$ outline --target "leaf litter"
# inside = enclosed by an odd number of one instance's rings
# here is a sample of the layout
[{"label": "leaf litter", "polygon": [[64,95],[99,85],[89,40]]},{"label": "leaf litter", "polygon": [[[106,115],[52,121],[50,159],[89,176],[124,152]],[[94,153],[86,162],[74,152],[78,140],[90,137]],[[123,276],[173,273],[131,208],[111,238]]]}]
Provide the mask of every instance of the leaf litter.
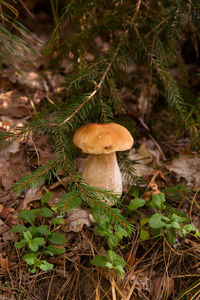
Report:
[{"label": "leaf litter", "polygon": [[[30,276],[24,265],[21,265],[18,254],[10,251],[13,247],[13,242],[17,240],[17,236],[10,232],[10,228],[18,222],[17,217],[17,213],[19,209],[26,208],[41,199],[43,187],[30,190],[14,199],[10,191],[12,184],[22,176],[30,172],[31,169],[37,167],[47,160],[53,158],[52,149],[48,145],[48,140],[44,137],[33,137],[33,141],[28,140],[25,147],[20,141],[16,141],[11,145],[0,153],[0,187],[2,195],[0,207],[0,229],[2,246],[0,247],[1,259],[0,258],[1,271],[0,283],[3,287],[10,279],[7,271],[11,272],[12,277],[18,276],[11,267],[15,263],[19,264],[18,269],[26,273],[21,277],[23,289],[25,289],[24,300],[29,294],[29,288],[26,282]],[[96,285],[100,285],[109,291],[111,284],[116,291],[119,299],[131,299],[130,295],[136,299],[138,294],[139,298],[160,300],[165,299],[171,299],[176,272],[173,268],[173,260],[177,260],[177,256],[176,251],[166,245],[167,249],[165,254],[168,258],[170,276],[162,275],[162,271],[165,266],[162,256],[158,250],[153,248],[149,251],[153,245],[148,240],[145,245],[141,244],[136,250],[134,255],[135,259],[131,269],[126,269],[127,274],[125,281],[116,278],[111,280],[113,273],[109,270],[105,270],[105,277],[100,269],[96,269],[96,273],[93,273],[92,278],[89,274],[89,280],[83,280],[85,284],[81,287],[83,292],[83,299],[88,298],[95,290]],[[60,225],[60,230],[65,233],[67,238],[66,253],[60,257],[50,259],[50,262],[55,264],[55,268],[56,276],[52,277],[55,287],[51,287],[52,295],[58,294],[62,295],[62,291],[68,291],[72,287],[74,282],[79,279],[80,273],[83,278],[89,272],[93,272],[90,266],[88,266],[89,258],[93,257],[94,253],[101,244],[100,240],[95,236],[94,231],[95,223],[91,215],[86,209],[79,208],[71,210],[71,213],[64,217],[64,224]],[[131,150],[128,154],[129,159],[133,162],[135,170],[136,176],[145,178],[148,183],[155,169],[159,166],[163,169],[159,151],[155,146],[154,142],[147,138],[144,142],[141,138],[139,146]],[[164,169],[168,171],[167,176],[172,173],[176,176],[177,182],[184,179],[187,184],[196,190],[199,184],[199,158],[195,156],[180,155],[179,157],[164,165]],[[193,241],[189,241],[181,250],[182,255],[193,260],[193,268],[191,264],[188,274],[192,271],[195,272],[194,266],[198,261],[199,245]],[[62,186],[62,181],[57,181],[49,187],[52,195],[48,205],[52,207],[57,205],[65,191]],[[41,275],[41,280],[36,276],[34,280],[32,295],[39,295],[40,291],[48,291],[48,286],[47,282],[50,282],[51,276],[45,283],[45,276]],[[24,123],[24,115],[16,115],[10,110],[5,110],[5,114],[9,119],[9,127],[17,126],[16,119],[17,118]],[[86,160],[84,157],[76,160],[76,168],[81,171]],[[0,289],[0,295],[6,299],[9,290]],[[136,235],[130,246],[135,245],[138,241]],[[10,292],[9,297],[15,299],[15,293]],[[145,194],[147,198],[152,194],[152,190]],[[185,273],[184,266],[181,266],[180,272]],[[192,255],[191,248],[195,249],[196,253]],[[159,257],[153,259],[152,265],[152,259],[156,254]],[[153,183],[148,187],[153,189]],[[25,104],[29,106],[28,100]],[[65,282],[68,284],[65,289]],[[100,293],[96,290],[96,294]],[[44,296],[40,299],[45,299]]]},{"label": "leaf litter", "polygon": [[[174,283],[177,279],[173,264],[179,257],[176,251],[166,245],[165,255],[169,261],[168,267],[170,275],[162,275],[162,270],[166,267],[164,263],[161,250],[152,248],[152,243],[148,241],[137,248],[134,255],[135,259],[131,269],[126,268],[125,282],[116,277],[113,282],[111,270],[105,270],[105,277],[100,269],[96,269],[96,274],[88,264],[90,259],[101,245],[101,241],[94,234],[95,223],[88,211],[84,209],[73,209],[69,215],[64,217],[64,224],[60,225],[60,230],[65,233],[67,238],[66,253],[60,257],[50,259],[50,262],[55,264],[55,277],[48,276],[48,281],[42,273],[39,280],[38,274],[34,279],[31,292],[27,282],[30,275],[24,265],[20,262],[18,254],[14,251],[11,256],[11,249],[13,249],[13,242],[17,240],[17,235],[11,234],[10,228],[18,222],[16,216],[19,209],[26,208],[40,200],[43,187],[32,189],[15,199],[10,193],[11,185],[22,176],[45,161],[52,158],[52,149],[48,145],[48,140],[43,137],[33,137],[33,143],[30,139],[25,146],[19,140],[0,153],[0,184],[1,194],[0,214],[1,252],[0,263],[1,267],[0,276],[0,283],[2,287],[10,283],[8,269],[13,278],[18,278],[15,270],[19,270],[25,274],[21,278],[22,286],[25,291],[24,300],[31,294],[36,295],[43,294],[41,299],[45,299],[51,279],[54,281],[51,287],[52,295],[65,293],[70,290],[75,282],[80,280],[80,273],[84,284],[80,284],[83,294],[82,299],[87,299],[96,289],[97,284],[109,291],[110,287],[116,290],[119,299],[130,299],[131,295],[137,299],[137,295],[143,298],[159,300],[171,298]],[[136,175],[150,180],[155,167],[162,166],[159,150],[155,147],[154,142],[148,139],[144,141],[142,139],[139,146],[131,150],[128,155],[130,159],[134,164]],[[176,176],[177,181],[184,179],[186,183],[196,189],[199,184],[199,158],[182,155],[163,166],[168,172],[167,176],[172,173]],[[180,250],[184,258],[192,260],[188,274],[196,271],[194,266],[198,263],[199,244],[189,240]],[[49,203],[50,207],[56,206],[65,192],[60,181],[56,181],[49,188],[52,194]],[[10,127],[15,126],[16,118],[25,123],[24,114],[16,115],[10,110],[5,110],[5,114],[9,119]],[[16,293],[6,289],[1,289],[0,294],[3,298],[16,299]],[[81,158],[76,161],[76,167],[81,171],[86,159]],[[129,245],[134,247],[139,241],[136,235]],[[186,272],[183,265],[181,265],[180,274]],[[89,276],[89,280],[84,279],[84,276]],[[195,248],[195,254],[190,251]],[[13,269],[13,263],[18,266]],[[99,295],[104,293],[96,291]],[[26,105],[30,105],[27,100]]]}]

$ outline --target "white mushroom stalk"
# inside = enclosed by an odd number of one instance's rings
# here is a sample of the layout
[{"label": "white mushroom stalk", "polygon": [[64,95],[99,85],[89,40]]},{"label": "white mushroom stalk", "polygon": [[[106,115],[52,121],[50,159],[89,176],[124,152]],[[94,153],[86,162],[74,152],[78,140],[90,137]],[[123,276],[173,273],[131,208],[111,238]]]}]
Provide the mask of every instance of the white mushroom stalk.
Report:
[{"label": "white mushroom stalk", "polygon": [[114,193],[120,197],[122,193],[122,178],[119,166],[117,161],[116,154],[117,153],[113,152],[109,154],[93,154],[89,157],[82,175],[85,180],[92,186],[99,187],[104,189],[113,191]]},{"label": "white mushroom stalk", "polygon": [[[89,185],[101,188],[106,190],[110,190],[120,197],[122,193],[122,178],[120,170],[118,164],[116,156],[116,151],[123,151],[128,150],[132,147],[133,143],[133,139],[131,135],[127,129],[119,124],[113,123],[99,124],[94,123],[85,125],[78,129],[74,136],[73,141],[75,145],[81,149],[85,153],[91,154],[90,155],[83,172],[83,177]],[[105,200],[110,206],[114,204]]]}]

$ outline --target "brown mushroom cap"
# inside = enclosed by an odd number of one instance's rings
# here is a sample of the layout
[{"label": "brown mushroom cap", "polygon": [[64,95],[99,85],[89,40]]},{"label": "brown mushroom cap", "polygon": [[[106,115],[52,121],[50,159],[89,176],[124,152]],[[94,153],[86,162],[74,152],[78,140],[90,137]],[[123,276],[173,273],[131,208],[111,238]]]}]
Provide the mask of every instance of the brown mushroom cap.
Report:
[{"label": "brown mushroom cap", "polygon": [[75,134],[73,138],[73,143],[85,153],[94,154],[106,154],[111,153],[117,151],[122,151],[129,150],[132,146],[134,141],[132,136],[126,128],[118,124],[114,123],[105,123],[103,124],[91,123],[83,126],[78,129]]}]

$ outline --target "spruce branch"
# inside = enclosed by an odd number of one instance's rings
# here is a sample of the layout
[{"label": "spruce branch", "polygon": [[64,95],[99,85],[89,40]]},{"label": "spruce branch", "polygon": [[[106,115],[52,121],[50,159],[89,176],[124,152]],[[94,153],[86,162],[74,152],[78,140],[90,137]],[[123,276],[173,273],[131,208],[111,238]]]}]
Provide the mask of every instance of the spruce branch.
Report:
[{"label": "spruce branch", "polygon": [[69,89],[74,86],[78,87],[81,81],[95,81],[95,83],[103,72],[104,71],[103,68],[105,68],[105,63],[106,65],[107,61],[104,57],[104,59],[97,60],[96,62],[90,65],[83,69],[82,69],[78,72],[72,74],[71,77],[69,74],[66,80],[66,84],[68,90]]},{"label": "spruce branch", "polygon": [[84,105],[88,103],[93,97],[96,94],[97,90],[96,88],[94,91],[90,93],[88,97],[83,101],[84,102],[80,104],[82,105],[78,105],[80,106],[68,117],[59,125],[62,126],[67,123],[73,118],[74,118],[75,115],[82,109]]},{"label": "spruce branch", "polygon": [[79,207],[82,201],[82,200],[80,192],[76,190],[73,190],[67,193],[68,194],[63,195],[59,203],[58,204],[58,208],[64,210],[62,211],[68,212],[74,208]]},{"label": "spruce branch", "polygon": [[99,119],[99,122],[106,123],[107,123],[114,120],[114,117],[112,109],[108,102],[106,98],[101,95],[101,93],[99,93],[98,97],[96,102],[100,104],[99,105],[97,108],[97,119]]},{"label": "spruce branch", "polygon": [[119,44],[115,50],[112,58],[104,72],[99,82],[96,86],[94,90],[93,90],[79,107],[67,118],[59,125],[61,126],[65,124],[71,120],[83,107],[86,103],[88,103],[101,88],[108,73],[119,51],[121,44]]},{"label": "spruce branch", "polygon": [[75,178],[73,174],[70,174],[71,177],[73,182],[89,204],[91,208],[92,211],[99,212],[99,214],[103,215],[105,214],[110,216],[111,220],[117,223],[119,223],[124,227],[129,230],[132,231],[133,229],[131,225],[127,220],[126,218],[122,216],[118,210],[109,206],[104,202],[103,203],[102,199],[106,199],[114,203],[119,203],[119,198],[110,191],[104,190],[96,187],[88,186],[84,180],[76,175],[76,177]]},{"label": "spruce branch", "polygon": [[147,45],[145,41],[141,36],[136,26],[134,24],[134,29],[136,33],[139,40],[140,44],[147,59],[148,64],[150,68],[154,70],[158,76],[163,88],[167,99],[170,106],[175,107],[177,112],[185,127],[189,130],[192,135],[197,135],[198,131],[195,124],[193,120],[187,113],[186,105],[185,104],[183,99],[181,95],[176,81],[167,71],[161,64],[160,60],[157,59],[155,55]]},{"label": "spruce branch", "polygon": [[19,134],[15,132],[9,131],[11,132],[3,131],[5,130],[0,130],[0,147],[3,149],[7,147],[16,140],[19,136]]},{"label": "spruce branch", "polygon": [[61,168],[62,163],[60,160],[56,159],[56,160],[48,162],[43,166],[39,168],[34,172],[31,174],[24,176],[13,185],[12,190],[14,193],[19,194],[22,190],[26,191],[36,186],[41,186],[46,180],[49,181],[51,180],[52,176],[55,176],[56,171]]},{"label": "spruce branch", "polygon": [[125,113],[125,107],[124,103],[123,103],[119,92],[114,81],[114,79],[107,76],[106,78],[108,85],[108,86],[110,93],[110,102],[112,102],[114,107],[115,113],[120,115]]},{"label": "spruce branch", "polygon": [[124,174],[126,180],[129,184],[133,184],[133,181],[134,183],[136,176],[133,161],[130,160],[125,152],[119,152],[118,154],[117,152],[118,161],[119,159],[119,164],[122,174]]},{"label": "spruce branch", "polygon": [[[0,53],[0,59],[3,64],[9,65],[16,69],[18,72],[22,72],[22,68],[21,65],[25,63],[33,66],[33,62],[28,57],[29,53],[39,56],[40,54],[33,45],[35,44],[42,45],[42,42],[21,23],[17,21],[18,13],[17,9],[11,4],[6,1],[1,1],[1,5],[0,16],[2,22],[0,25],[0,46],[1,44]],[[8,27],[13,29],[17,32],[13,33],[12,34],[11,30],[7,29]],[[13,17],[9,16],[13,14],[15,15]],[[7,13],[4,12],[4,7],[5,5],[5,10]],[[14,0],[12,4],[16,4]]]}]

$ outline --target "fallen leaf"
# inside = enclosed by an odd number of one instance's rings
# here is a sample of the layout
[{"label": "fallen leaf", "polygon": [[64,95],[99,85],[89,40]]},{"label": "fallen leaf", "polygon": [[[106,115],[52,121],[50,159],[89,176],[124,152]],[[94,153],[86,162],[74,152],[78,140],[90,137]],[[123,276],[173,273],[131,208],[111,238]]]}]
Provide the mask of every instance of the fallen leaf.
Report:
[{"label": "fallen leaf", "polygon": [[152,196],[152,194],[156,194],[160,193],[160,191],[156,182],[157,178],[160,177],[166,184],[166,179],[164,175],[161,171],[153,171],[152,176],[152,178],[150,182],[147,187],[146,191],[143,195],[143,198],[147,201],[149,201]]},{"label": "fallen leaf", "polygon": [[13,208],[7,208],[0,204],[0,217],[4,219],[7,219],[11,217],[11,212],[15,211],[14,210]]},{"label": "fallen leaf", "polygon": [[[57,206],[60,201],[62,197],[63,196],[67,193],[66,192],[63,187],[58,185],[53,189],[49,188],[51,189],[50,196],[50,198],[47,203],[50,207],[55,206]],[[61,183],[59,184],[61,185]],[[63,183],[64,185],[64,182]]]},{"label": "fallen leaf", "polygon": [[[18,221],[17,216],[16,216],[12,214],[14,210],[13,208],[8,208],[0,204],[0,218],[4,219],[7,225],[12,226],[13,226],[18,224]],[[1,232],[1,228],[0,230]]]},{"label": "fallen leaf", "polygon": [[0,111],[1,115],[8,115],[9,117],[22,118],[22,117],[30,115],[29,98],[21,94],[18,90],[13,90],[4,93],[0,93]]},{"label": "fallen leaf", "polygon": [[200,167],[200,157],[198,156],[197,156],[180,155],[179,157],[174,159],[171,163],[169,163],[166,167],[170,172],[174,172],[177,176],[177,180],[179,180],[182,178],[185,180],[188,186],[192,186],[195,189],[199,187],[200,185],[200,171],[199,173]]},{"label": "fallen leaf", "polygon": [[13,174],[11,168],[11,163],[2,158],[0,158],[0,186],[4,188],[5,191],[8,191],[11,187],[14,182]]},{"label": "fallen leaf", "polygon": [[8,257],[4,258],[3,257],[1,253],[0,254],[0,261],[1,269],[3,273],[6,273],[9,266],[9,264]]},{"label": "fallen leaf", "polygon": [[24,202],[24,206],[25,206],[29,203],[33,201],[40,200],[42,195],[42,192],[40,191],[40,187],[36,187],[38,186],[34,187],[30,189],[27,191],[23,202]]},{"label": "fallen leaf", "polygon": [[159,92],[157,86],[154,84],[150,86],[146,84],[145,84],[141,86],[140,90],[140,94],[138,100],[138,108],[140,113],[142,117],[142,119],[144,115],[151,112],[153,104],[153,103]]},{"label": "fallen leaf", "polygon": [[20,146],[19,143],[21,143],[17,140],[14,140],[6,149],[7,152],[13,154],[19,152],[20,148],[19,150]]},{"label": "fallen leaf", "polygon": [[1,235],[5,232],[9,230],[9,227],[3,222],[4,221],[0,219],[0,235]]},{"label": "fallen leaf", "polygon": [[23,72],[23,74],[22,75],[16,72],[11,75],[13,76],[10,77],[13,82],[17,82],[21,85],[27,87],[31,89],[36,89],[43,90],[44,88],[44,80],[40,77],[38,73],[31,71],[29,72]]},{"label": "fallen leaf", "polygon": [[149,151],[147,148],[145,143],[142,143],[138,149],[138,151],[137,149],[139,155],[144,159],[143,163],[147,164],[152,162],[153,160],[153,156]]},{"label": "fallen leaf", "polygon": [[74,208],[69,215],[64,221],[64,223],[62,226],[62,230],[65,232],[73,231],[76,232],[80,232],[85,224],[88,227],[95,223],[95,222],[91,214],[86,210],[85,210],[78,208]]}]

